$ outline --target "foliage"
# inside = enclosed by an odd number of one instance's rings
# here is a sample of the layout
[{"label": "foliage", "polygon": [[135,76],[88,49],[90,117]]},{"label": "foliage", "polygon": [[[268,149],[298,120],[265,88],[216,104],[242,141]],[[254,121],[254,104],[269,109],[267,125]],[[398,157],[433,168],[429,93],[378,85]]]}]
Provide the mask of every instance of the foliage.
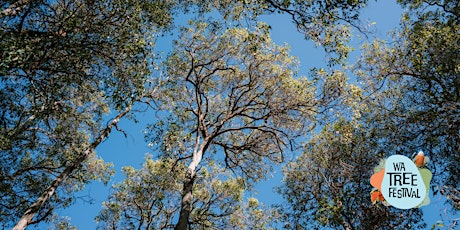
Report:
[{"label": "foliage", "polygon": [[79,229],[77,227],[70,224],[70,218],[68,217],[59,217],[55,215],[53,215],[52,220],[53,226],[47,229],[50,230],[75,230]]},{"label": "foliage", "polygon": [[228,226],[225,227],[228,229],[259,229],[263,230],[270,229],[270,230],[279,228],[279,223],[282,217],[276,208],[268,207],[259,202],[256,198],[251,197],[241,206],[243,206],[239,209],[232,215]]},{"label": "foliage", "polygon": [[[419,150],[429,151],[435,173],[433,190],[435,194],[439,191],[448,198],[454,207],[458,205],[458,183],[459,120],[459,85],[458,8],[450,1],[398,1],[411,9],[401,18],[401,29],[395,32],[393,41],[387,42],[378,39],[369,44],[364,45],[362,56],[354,68],[359,80],[358,85],[349,85],[350,93],[342,94],[344,106],[340,111],[347,119],[326,125],[321,134],[313,138],[306,147],[304,153],[285,170],[285,184],[279,189],[289,204],[284,210],[284,215],[294,224],[286,226],[290,228],[328,226],[333,228],[358,229],[402,227],[406,228],[425,227],[423,223],[417,222],[421,216],[420,210],[404,211],[378,206],[372,206],[368,199],[370,169],[377,165],[380,158],[387,155],[396,154],[410,155]],[[452,229],[456,225],[455,220],[449,225]]]},{"label": "foliage", "polygon": [[[1,59],[0,66],[0,197],[0,219],[7,227],[21,216],[59,175],[66,171],[74,161],[88,149],[92,140],[96,139],[102,128],[103,115],[108,113],[110,108],[121,110],[131,104],[144,91],[146,77],[149,73],[151,54],[147,52],[147,43],[152,41],[152,33],[145,31],[166,26],[170,20],[168,2],[160,3],[137,1],[59,1],[1,1],[0,32]],[[93,151],[80,168],[72,174],[29,224],[49,220],[54,209],[69,206],[72,202],[72,193],[83,188],[90,180],[99,179],[106,182],[111,173],[111,164],[107,164],[97,158]]]},{"label": "foliage", "polygon": [[[187,143],[191,143],[189,149],[193,148],[195,140],[194,135],[202,136],[202,139],[208,138],[210,147],[223,149],[226,157],[225,162],[229,168],[239,169],[251,178],[258,178],[264,173],[259,171],[263,168],[260,156],[264,155],[274,161],[282,161],[280,153],[284,145],[289,145],[288,134],[290,130],[302,130],[306,122],[314,116],[316,102],[313,85],[304,78],[295,79],[291,77],[295,68],[296,60],[289,56],[287,47],[277,46],[271,43],[266,26],[262,24],[253,31],[236,28],[232,28],[220,34],[219,29],[205,23],[198,23],[196,29],[191,26],[178,44],[177,51],[170,56],[168,63],[169,78],[159,93],[162,95],[163,108],[172,113],[170,124],[181,130]],[[241,158],[246,157],[253,159],[251,165],[242,166],[237,163],[245,164]]]},{"label": "foliage", "polygon": [[102,229],[128,229],[149,228],[160,229],[168,227],[178,209],[176,204],[181,199],[177,191],[180,191],[179,175],[180,165],[172,169],[174,161],[170,160],[162,160],[155,161],[148,157],[145,162],[142,169],[136,170],[129,166],[122,169],[126,179],[120,183],[113,186],[113,192],[108,201],[103,203],[104,208],[96,218],[96,222],[103,222]]},{"label": "foliage", "polygon": [[[17,1],[1,1],[0,30],[1,61],[0,66],[0,115],[2,119],[0,125],[1,167],[2,223],[11,223],[23,213],[48,190],[58,189],[57,193],[51,192],[51,200],[45,199],[45,207],[40,207],[32,213],[39,212],[39,216],[28,224],[49,220],[52,210],[71,204],[73,192],[83,188],[84,184],[93,179],[108,180],[105,176],[110,175],[109,164],[105,164],[93,154],[86,160],[87,150],[93,151],[100,141],[91,142],[99,137],[106,138],[107,134],[97,136],[107,131],[101,127],[102,118],[111,109],[122,110],[131,106],[134,100],[144,95],[147,79],[153,59],[151,46],[154,33],[159,29],[169,27],[175,13],[180,8],[186,11],[197,5],[201,14],[217,8],[225,14],[225,18],[240,19],[242,15],[257,15],[262,12],[271,12],[280,6],[275,2],[244,2],[142,1],[109,1],[74,1],[60,0],[44,2],[40,1],[21,0]],[[319,1],[310,7],[320,13],[314,6],[324,7]],[[305,9],[311,6],[298,4],[292,7]],[[308,23],[314,23],[313,17],[308,16]],[[333,12],[338,9],[325,6]],[[56,183],[63,178],[65,184]],[[263,11],[256,10],[264,5]],[[282,7],[289,7],[286,1]],[[84,161],[83,167],[79,166]]]},{"label": "foliage", "polygon": [[[152,160],[151,157],[147,157],[142,168],[137,170],[127,166],[123,169],[126,179],[113,187],[113,192],[110,196],[108,201],[103,204],[104,208],[96,218],[101,229],[170,229],[174,227],[174,220],[178,217],[180,207],[182,178],[185,165],[171,159]],[[268,222],[260,204],[253,197],[247,203],[243,202],[243,193],[245,189],[241,179],[232,177],[222,169],[211,163],[209,167],[201,167],[200,173],[193,190],[193,207],[190,218],[190,226],[194,229],[218,229],[245,228],[253,225],[255,229],[262,229]]]},{"label": "foliage", "polygon": [[[407,154],[421,150],[428,151],[433,164],[434,175],[433,182],[439,187],[448,186],[452,194],[459,190],[459,163],[458,152],[460,148],[459,130],[460,92],[459,64],[460,60],[458,8],[454,7],[450,1],[401,1],[410,6],[412,10],[402,18],[401,29],[395,33],[395,38],[393,42],[376,41],[364,47],[363,55],[357,66],[365,92],[368,96],[364,104],[368,107],[370,112],[364,118],[370,127],[380,130],[381,149],[385,149],[389,152]],[[458,199],[451,199],[452,205],[458,207]],[[434,7],[424,8],[425,3]]]},{"label": "foliage", "polygon": [[196,168],[207,154],[218,152],[223,154],[208,158],[218,160],[222,165],[247,179],[256,181],[263,178],[271,168],[270,162],[282,162],[285,146],[292,147],[293,138],[303,131],[315,114],[315,108],[319,102],[315,97],[315,91],[311,83],[304,78],[294,79],[295,59],[289,56],[287,47],[276,46],[271,42],[266,24],[260,24],[253,30],[237,28],[222,29],[216,24],[200,22],[191,22],[190,27],[184,29],[181,40],[177,41],[174,52],[170,55],[166,63],[168,79],[161,84],[158,98],[167,115],[153,126],[153,135],[159,134],[161,138],[153,138],[168,157],[185,160],[190,159],[186,177],[183,194],[189,194],[193,185]]},{"label": "foliage", "polygon": [[419,209],[401,210],[381,205],[372,205],[369,193],[372,189],[369,181],[374,166],[378,164],[380,158],[385,154],[381,152],[373,152],[378,144],[375,140],[373,132],[367,132],[355,123],[349,122],[342,118],[338,122],[324,126],[321,133],[314,136],[305,148],[304,152],[296,161],[289,164],[285,169],[284,185],[278,189],[288,203],[288,207],[283,210],[288,222],[285,227],[289,229],[319,229],[326,227],[349,229],[366,229],[423,228],[425,224],[421,222],[422,213]]},{"label": "foliage", "polygon": [[[281,218],[286,218],[286,228],[328,227],[349,229],[360,228],[422,227],[420,210],[404,211],[372,205],[368,198],[370,170],[384,154],[406,154],[422,150],[431,156],[434,175],[434,192],[445,196],[455,210],[459,208],[460,150],[459,11],[458,1],[449,0],[396,0],[407,9],[391,42],[376,40],[363,46],[361,60],[353,67],[359,83],[349,84],[346,62],[352,48],[349,43],[353,29],[367,33],[359,23],[359,12],[369,1],[359,0],[148,1],[130,0],[72,1],[64,0],[42,1],[21,0],[17,1],[0,1],[0,197],[0,219],[3,228],[10,228],[18,219],[27,221],[23,227],[44,221],[55,222],[56,229],[73,228],[67,219],[57,217],[52,211],[71,205],[74,199],[73,194],[92,180],[107,182],[114,170],[95,154],[95,149],[130,111],[135,102],[148,100],[158,107],[158,117],[147,128],[146,141],[159,153],[157,158],[147,158],[142,169],[124,168],[126,179],[113,187],[113,191],[97,219],[101,228],[226,228],[277,229]],[[270,38],[270,25],[260,22],[260,15],[287,14],[299,32],[326,50],[328,69],[313,68],[310,78],[297,76],[298,61],[289,54],[289,47],[274,44]],[[298,139],[308,139],[302,155],[285,168],[285,184],[280,189],[288,203],[279,210],[262,206],[254,197],[244,201],[243,192],[268,175],[276,164],[284,161],[287,152],[296,149]],[[155,37],[172,32],[178,11],[195,15],[188,26],[179,28],[181,36],[175,40],[172,52],[161,63],[154,54]],[[152,73],[154,63],[167,78],[158,80]],[[309,139],[316,124],[324,126],[322,132]],[[219,20],[206,19],[208,12],[220,12]],[[104,127],[108,114],[117,116]]]},{"label": "foliage", "polygon": [[310,0],[306,1],[294,0],[264,0],[242,1],[228,1],[190,1],[197,6],[199,12],[203,13],[215,10],[221,13],[226,20],[239,20],[243,18],[250,19],[250,21],[257,21],[260,15],[269,14],[285,14],[289,16],[299,32],[308,40],[314,41],[318,46],[322,46],[329,56],[328,64],[332,65],[339,64],[343,64],[352,48],[348,44],[351,33],[351,27],[356,28],[364,33],[363,28],[359,23],[359,10],[367,5],[368,0]]}]

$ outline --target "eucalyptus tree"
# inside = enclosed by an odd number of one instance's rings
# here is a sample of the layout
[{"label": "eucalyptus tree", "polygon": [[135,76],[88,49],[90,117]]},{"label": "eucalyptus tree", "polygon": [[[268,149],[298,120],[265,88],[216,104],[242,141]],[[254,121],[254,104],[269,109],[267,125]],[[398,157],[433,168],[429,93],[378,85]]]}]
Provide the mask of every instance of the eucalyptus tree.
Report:
[{"label": "eucalyptus tree", "polygon": [[[71,203],[73,191],[81,189],[83,184],[102,175],[108,166],[94,156],[94,150],[108,135],[119,119],[128,113],[134,101],[141,99],[145,89],[145,78],[149,72],[150,49],[146,49],[151,39],[152,31],[170,24],[176,4],[180,3],[184,10],[194,2],[146,1],[31,1],[0,1],[2,61],[0,65],[1,81],[1,120],[0,139],[2,155],[2,188],[1,217],[3,225],[8,227],[23,213],[21,228],[28,224],[38,223],[51,217],[52,210]],[[248,15],[260,12],[273,12],[277,9],[292,15],[303,13],[302,9],[311,5],[291,5],[284,2],[282,8],[276,1],[247,3],[243,2],[220,4],[216,2],[195,2],[204,12],[217,9],[237,19],[236,11]],[[105,127],[101,127],[102,116],[111,108],[120,112],[112,122]],[[295,22],[310,23],[314,21],[308,14]],[[310,6],[318,6],[323,7],[320,1]]]},{"label": "eucalyptus tree", "polygon": [[[15,229],[24,229],[27,225],[50,220],[54,209],[70,205],[73,199],[72,192],[82,189],[86,182],[96,179],[106,181],[111,173],[110,164],[105,163],[95,155],[94,150],[109,134],[120,118],[128,113],[133,103],[146,93],[146,79],[150,72],[151,54],[148,49],[148,43],[153,41],[152,32],[168,25],[171,18],[172,5],[168,2],[120,1],[76,1],[59,0],[55,1],[1,1],[0,30],[1,61],[0,66],[0,197],[0,220],[4,228],[10,228],[14,222],[19,221]],[[103,127],[103,116],[111,110],[116,118]]]},{"label": "eucalyptus tree", "polygon": [[214,161],[239,175],[248,183],[262,179],[270,172],[273,162],[283,162],[285,147],[292,147],[294,138],[308,130],[310,121],[314,118],[321,100],[317,99],[313,83],[304,78],[294,78],[295,73],[296,59],[289,55],[287,47],[273,44],[270,39],[267,25],[259,23],[255,29],[235,28],[224,29],[215,23],[207,23],[198,21],[183,29],[181,39],[175,42],[174,51],[170,54],[166,63],[167,81],[162,82],[157,92],[162,96],[159,100],[164,111],[163,117],[151,127],[151,144],[156,145],[163,155],[188,165],[184,170],[183,186],[180,215],[175,229],[185,229],[190,225],[193,196],[192,192],[196,182],[198,169]]},{"label": "eucalyptus tree", "polygon": [[427,227],[422,220],[422,213],[421,209],[400,210],[391,207],[387,207],[380,203],[372,204],[370,194],[372,190],[369,180],[373,173],[373,169],[387,153],[376,151],[379,142],[374,133],[355,122],[342,118],[335,122],[324,126],[322,131],[311,139],[305,147],[304,152],[295,161],[288,164],[284,169],[284,176],[283,184],[278,191],[288,203],[284,206],[280,206],[286,221],[285,228],[290,229],[320,229],[326,227],[337,229],[393,229],[397,228],[414,229]]},{"label": "eucalyptus tree", "polygon": [[[339,112],[349,121],[329,125],[306,146],[303,154],[286,168],[284,183],[280,190],[288,202],[283,208],[287,220],[293,222],[287,228],[315,227],[320,228],[324,226],[347,229],[365,229],[380,225],[380,228],[405,227],[409,228],[424,227],[423,223],[415,221],[415,225],[409,222],[421,217],[421,210],[402,211],[378,205],[371,205],[369,192],[371,188],[368,182],[372,168],[377,165],[379,159],[395,153],[409,156],[420,150],[427,152],[433,160],[428,167],[435,172],[431,192],[444,194],[455,211],[460,200],[459,175],[459,107],[460,86],[459,79],[459,10],[458,1],[397,1],[408,9],[401,19],[401,26],[395,33],[392,41],[376,40],[364,46],[362,55],[355,68],[359,83],[351,89],[355,89],[356,95],[344,94],[344,106],[349,108]],[[458,220],[447,219],[444,221],[454,229]]]},{"label": "eucalyptus tree", "polygon": [[[331,101],[340,91],[342,79],[337,74],[327,79],[319,100],[311,81],[292,78],[296,63],[287,53],[287,48],[272,44],[268,35],[269,26],[261,24],[255,29],[234,28],[224,31],[215,23],[208,29],[200,22],[196,22],[197,28],[189,30],[176,45],[177,50],[171,55],[166,65],[169,80],[163,83],[161,93],[152,94],[147,83],[152,59],[151,38],[158,29],[168,28],[178,9],[202,12],[220,11],[226,20],[250,19],[250,24],[257,22],[259,15],[267,13],[284,13],[289,15],[300,32],[324,47],[331,54],[330,65],[341,63],[351,49],[346,43],[350,33],[350,25],[356,25],[359,10],[366,5],[366,0],[302,1],[141,1],[134,0],[70,1],[66,0],[44,1],[0,1],[0,45],[2,49],[0,67],[0,138],[1,156],[0,219],[6,228],[22,216],[18,230],[28,225],[51,219],[53,210],[70,205],[73,192],[82,188],[91,179],[108,179],[109,166],[95,156],[94,150],[108,135],[122,117],[129,113],[134,102],[153,96],[161,98],[160,102],[169,117],[157,123],[154,129],[161,142],[162,153],[188,164],[178,228],[184,228],[189,220],[191,195],[198,165],[209,162],[208,155],[217,153],[216,162],[244,177],[246,182],[260,180],[271,167],[267,160],[282,161],[284,148],[291,145],[294,138],[305,129],[319,110],[317,106]],[[113,110],[114,119],[103,127],[104,115]]]},{"label": "eucalyptus tree", "polygon": [[422,150],[430,156],[431,160],[430,167],[435,172],[432,184],[434,193],[440,192],[446,196],[454,208],[459,208],[460,200],[459,173],[460,160],[459,156],[460,146],[460,48],[459,19],[460,9],[457,1],[399,1],[410,9],[402,18],[401,27],[394,35],[394,40],[389,42],[378,40],[365,46],[362,57],[356,68],[367,95],[365,102],[370,112],[363,117],[370,127],[380,130],[381,146],[391,152],[396,153],[407,154]]}]

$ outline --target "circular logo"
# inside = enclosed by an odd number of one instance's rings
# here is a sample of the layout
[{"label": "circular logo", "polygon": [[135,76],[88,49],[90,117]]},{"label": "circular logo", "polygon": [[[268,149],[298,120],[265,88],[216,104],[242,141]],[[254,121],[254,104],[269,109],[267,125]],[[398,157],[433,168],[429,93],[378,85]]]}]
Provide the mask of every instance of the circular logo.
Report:
[{"label": "circular logo", "polygon": [[405,156],[401,155],[394,155],[381,162],[381,164],[374,169],[375,174],[371,178],[371,185],[375,188],[371,193],[371,201],[374,203],[381,202],[386,205],[390,205],[400,209],[408,209],[423,206],[429,204],[429,186],[432,176],[431,172],[428,169],[424,168],[425,162],[418,164],[416,163],[424,155],[419,153],[413,161]]}]

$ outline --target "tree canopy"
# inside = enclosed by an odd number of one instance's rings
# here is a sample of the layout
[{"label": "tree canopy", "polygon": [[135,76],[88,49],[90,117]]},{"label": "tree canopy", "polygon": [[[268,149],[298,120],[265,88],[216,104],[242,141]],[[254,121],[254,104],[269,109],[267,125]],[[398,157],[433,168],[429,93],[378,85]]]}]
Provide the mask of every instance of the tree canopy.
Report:
[{"label": "tree canopy", "polygon": [[[421,149],[427,152],[432,160],[429,166],[434,175],[430,190],[433,195],[444,197],[449,211],[455,215],[460,207],[460,48],[459,3],[452,0],[396,0],[404,10],[398,27],[393,30],[391,40],[376,39],[360,17],[369,2],[365,0],[303,0],[204,1],[68,0],[36,1],[0,1],[0,209],[1,228],[23,229],[37,224],[55,222],[55,229],[73,229],[70,221],[55,212],[73,204],[76,193],[95,180],[108,184],[114,172],[112,163],[104,161],[96,152],[99,145],[108,138],[113,129],[124,132],[118,125],[121,119],[135,118],[142,103],[151,115],[146,122],[145,139],[152,152],[139,170],[131,166],[123,167],[124,179],[115,184],[95,219],[101,229],[308,229],[312,228],[367,229],[424,228],[434,223],[423,223],[421,209],[400,210],[371,202],[369,178],[381,159],[394,154],[410,156]],[[261,16],[287,15],[306,42],[312,41],[325,53],[324,64],[305,72],[287,44],[276,44],[271,37],[271,24],[261,21]],[[283,203],[267,206],[246,194],[260,181],[266,179],[273,169],[283,166],[283,184],[277,189],[284,199]],[[356,63],[348,56],[355,48],[350,41],[358,37],[364,38]],[[168,37],[173,43],[172,47],[155,46],[159,37]],[[444,223],[454,229],[460,219],[446,219]],[[191,19],[185,24],[177,24],[184,14]]]},{"label": "tree canopy", "polygon": [[[188,161],[184,183],[181,213],[177,228],[184,229],[191,209],[191,197],[197,170],[206,159],[222,159],[220,164],[245,178],[255,181],[263,178],[270,168],[269,161],[282,162],[284,149],[290,145],[296,135],[300,135],[314,114],[317,102],[314,91],[306,79],[294,79],[292,70],[295,63],[288,53],[287,47],[280,47],[271,43],[266,25],[260,24],[252,31],[246,29],[232,28],[222,31],[211,24],[199,22],[193,24],[185,29],[184,34],[176,44],[175,50],[168,58],[166,65],[167,79],[157,92],[163,96],[158,100],[170,115],[165,117],[168,121],[159,120],[154,126],[164,130],[164,133],[153,129],[154,134],[163,134],[164,138],[161,144],[165,155],[172,155],[175,159]],[[216,156],[207,156],[212,153]],[[179,224],[185,224],[181,228]]]}]

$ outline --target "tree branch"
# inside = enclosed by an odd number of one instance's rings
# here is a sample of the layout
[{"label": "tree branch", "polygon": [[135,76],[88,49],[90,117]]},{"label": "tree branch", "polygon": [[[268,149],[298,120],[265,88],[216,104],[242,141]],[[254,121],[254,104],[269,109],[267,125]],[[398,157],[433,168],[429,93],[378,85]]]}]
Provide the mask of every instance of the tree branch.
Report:
[{"label": "tree branch", "polygon": [[29,224],[33,223],[33,218],[46,203],[55,193],[57,189],[73,172],[79,168],[84,161],[88,159],[90,155],[98,145],[108,137],[113,127],[117,125],[121,118],[125,116],[132,108],[132,104],[115,117],[101,132],[97,138],[87,147],[85,151],[73,161],[69,163],[66,167],[64,171],[59,174],[54,180],[51,184],[36,200],[26,211],[14,227],[13,230],[24,230]]}]

